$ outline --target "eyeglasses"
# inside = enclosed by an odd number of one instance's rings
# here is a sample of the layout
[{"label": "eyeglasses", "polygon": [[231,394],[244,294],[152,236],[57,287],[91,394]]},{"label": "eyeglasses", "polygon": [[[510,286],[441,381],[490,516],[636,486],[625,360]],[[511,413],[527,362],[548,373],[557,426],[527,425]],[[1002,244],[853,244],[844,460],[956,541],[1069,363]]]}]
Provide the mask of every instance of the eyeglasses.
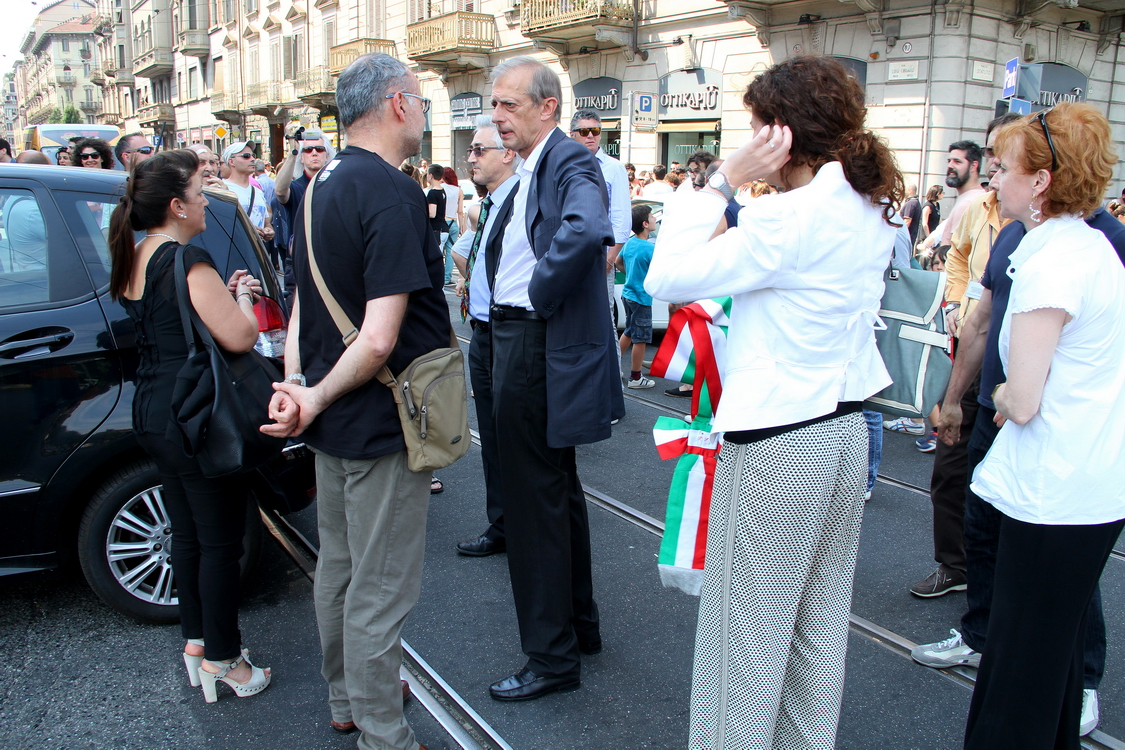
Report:
[{"label": "eyeglasses", "polygon": [[251,159],[255,158],[253,153],[249,152],[240,153],[235,155],[231,158],[238,158]]},{"label": "eyeglasses", "polygon": [[86,153],[81,153],[79,157],[83,160],[94,159],[100,159],[101,157],[99,153],[95,152],[88,152]]},{"label": "eyeglasses", "polygon": [[502,147],[495,147],[473,146],[466,151],[466,158],[472,156],[478,158],[478,159],[482,157],[484,151],[491,150],[507,150]]},{"label": "eyeglasses", "polygon": [[1058,163],[1057,152],[1045,118],[1048,110],[1041,110],[1036,117],[1039,122],[1044,132],[1052,157],[1052,172],[1058,170]]},{"label": "eyeglasses", "polygon": [[301,148],[301,153],[311,153],[309,152],[325,153],[327,149],[323,146],[307,146]]},{"label": "eyeglasses", "polygon": [[[431,106],[431,100],[425,97],[406,92],[396,92],[402,95],[418,99],[421,104],[423,114],[428,113]],[[397,94],[388,94],[385,98],[390,99],[392,98]]]},{"label": "eyeglasses", "polygon": [[147,155],[153,153],[155,149],[151,146],[144,146],[136,149],[128,150],[122,153],[141,153]]},{"label": "eyeglasses", "polygon": [[583,137],[587,137],[591,135],[597,136],[601,134],[602,130],[600,127],[595,127],[591,128],[579,128],[574,131]]}]

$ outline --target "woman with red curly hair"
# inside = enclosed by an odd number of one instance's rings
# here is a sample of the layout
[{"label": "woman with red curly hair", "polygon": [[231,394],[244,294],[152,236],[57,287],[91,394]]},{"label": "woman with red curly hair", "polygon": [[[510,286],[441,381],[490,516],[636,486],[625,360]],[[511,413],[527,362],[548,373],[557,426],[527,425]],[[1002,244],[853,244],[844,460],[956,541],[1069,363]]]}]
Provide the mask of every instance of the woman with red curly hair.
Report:
[{"label": "woman with red curly hair", "polygon": [[1108,119],[1090,104],[1066,103],[1008,125],[998,134],[994,149],[1001,163],[994,177],[1003,216],[1021,222],[1028,231],[1008,261],[1012,286],[999,334],[999,352],[1007,380],[993,391],[1000,433],[973,475],[971,491],[1001,512],[993,592],[986,642],[967,722],[965,747],[971,750],[1017,747],[1026,750],[1080,747],[1086,613],[1105,563],[1125,523],[1125,488],[1120,481],[1125,463],[1125,365],[1125,269],[1105,235],[1082,220],[1098,210],[1117,163]]},{"label": "woman with red curly hair", "polygon": [[460,185],[456,171],[451,167],[445,167],[443,171],[443,188],[446,194],[446,203],[445,216],[448,228],[445,244],[442,249],[445,258],[444,279],[444,284],[450,284],[453,264],[452,248],[459,236],[462,228],[465,224],[464,195]]},{"label": "woman with red curly hair", "polygon": [[[891,383],[875,342],[874,329],[897,228],[891,220],[904,195],[903,179],[887,146],[865,128],[864,92],[840,63],[823,57],[797,57],[768,69],[750,84],[744,97],[755,136],[727,158],[701,191],[669,197],[645,287],[653,297],[694,300],[733,295],[722,396],[712,429],[724,434],[711,501],[692,690],[689,748],[732,748],[833,749],[842,695],[852,584],[868,471],[868,433],[861,402]],[[757,180],[780,186],[783,193],[759,197],[741,210],[737,227],[717,232],[734,187]]]}]

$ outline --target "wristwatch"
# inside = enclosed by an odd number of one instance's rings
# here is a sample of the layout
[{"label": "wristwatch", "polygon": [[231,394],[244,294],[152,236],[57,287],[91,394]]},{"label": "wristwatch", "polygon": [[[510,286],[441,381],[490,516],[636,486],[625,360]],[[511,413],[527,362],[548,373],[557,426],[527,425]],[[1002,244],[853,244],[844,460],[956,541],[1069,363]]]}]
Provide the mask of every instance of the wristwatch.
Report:
[{"label": "wristwatch", "polygon": [[290,383],[294,383],[299,385],[303,387],[307,385],[306,378],[302,373],[297,373],[289,375],[285,378],[285,382]]},{"label": "wristwatch", "polygon": [[713,189],[721,193],[728,202],[734,199],[734,192],[725,174],[720,171],[717,171],[707,179],[707,185]]}]

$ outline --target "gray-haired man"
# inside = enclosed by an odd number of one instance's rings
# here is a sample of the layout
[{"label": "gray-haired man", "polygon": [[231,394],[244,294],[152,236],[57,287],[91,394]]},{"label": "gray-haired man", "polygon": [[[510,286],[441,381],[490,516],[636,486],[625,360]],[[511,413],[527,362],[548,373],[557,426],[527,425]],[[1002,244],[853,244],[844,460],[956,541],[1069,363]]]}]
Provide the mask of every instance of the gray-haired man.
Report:
[{"label": "gray-haired man", "polygon": [[409,750],[420,747],[402,712],[403,699],[398,674],[401,659],[400,631],[420,592],[430,474],[409,471],[402,431],[391,392],[375,378],[384,364],[397,374],[420,355],[449,344],[449,311],[442,289],[443,260],[428,224],[424,198],[419,186],[397,167],[419,151],[429,102],[421,96],[418,80],[401,62],[383,53],[358,57],[339,77],[335,101],[350,145],[319,173],[311,197],[313,253],[328,289],[360,333],[351,345],[346,347],[311,275],[303,211],[296,213],[293,260],[297,289],[286,347],[286,382],[278,385],[270,413],[278,422],[262,429],[273,434],[301,434],[316,453],[320,552],[314,594],[333,727],[342,733],[360,729],[359,748]]}]

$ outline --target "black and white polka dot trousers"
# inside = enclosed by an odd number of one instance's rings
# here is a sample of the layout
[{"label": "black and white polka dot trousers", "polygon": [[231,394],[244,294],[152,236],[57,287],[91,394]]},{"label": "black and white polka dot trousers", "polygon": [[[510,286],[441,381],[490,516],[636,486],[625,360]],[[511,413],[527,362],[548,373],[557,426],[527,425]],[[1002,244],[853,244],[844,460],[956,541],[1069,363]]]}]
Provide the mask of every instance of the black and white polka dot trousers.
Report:
[{"label": "black and white polka dot trousers", "polygon": [[834,746],[843,688],[850,602],[866,483],[868,436],[863,414],[854,413],[747,445],[725,444],[720,455],[710,511],[705,574],[700,604],[691,700],[690,750],[831,750]]}]

